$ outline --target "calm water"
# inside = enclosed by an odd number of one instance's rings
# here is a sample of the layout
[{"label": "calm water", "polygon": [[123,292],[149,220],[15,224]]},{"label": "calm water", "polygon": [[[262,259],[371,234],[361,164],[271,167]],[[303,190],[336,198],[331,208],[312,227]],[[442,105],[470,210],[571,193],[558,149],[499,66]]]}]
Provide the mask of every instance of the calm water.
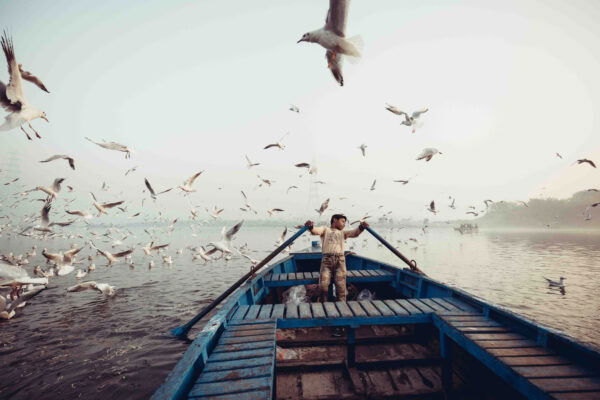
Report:
[{"label": "calm water", "polygon": [[[153,256],[157,266],[148,270],[149,257],[139,250],[134,253],[135,269],[123,264],[107,267],[103,259],[95,258],[97,269],[83,280],[107,282],[118,287],[116,296],[108,298],[94,292],[66,293],[65,288],[76,283],[75,274],[52,278],[48,289],[35,298],[11,320],[0,323],[0,397],[13,399],[100,398],[124,399],[147,398],[160,384],[185,350],[188,344],[171,338],[166,332],[186,322],[206,303],[217,296],[249,269],[248,261],[242,258],[207,263],[193,262],[190,251],[186,249],[178,256],[174,251],[189,245],[195,246],[218,238],[219,228],[208,227],[201,230],[195,238],[187,228],[181,228],[164,241],[172,243],[167,253],[174,257],[173,266],[164,266],[159,256]],[[600,301],[596,298],[600,290],[600,234],[550,231],[536,232],[482,232],[472,235],[462,235],[449,229],[432,229],[425,235],[415,228],[391,232],[382,231],[393,244],[415,237],[418,242],[409,241],[398,248],[410,258],[414,258],[430,277],[457,287],[600,348]],[[281,229],[270,227],[243,227],[234,241],[238,246],[248,242],[249,248],[259,250],[251,256],[259,260],[272,249]],[[37,243],[27,240],[1,237],[0,252],[24,253],[34,244],[38,244],[38,255],[26,269],[31,272],[36,264],[43,264],[41,249],[46,246],[50,251],[64,250],[72,243],[84,244],[81,239],[55,239]],[[354,241],[354,252],[398,265],[398,260],[366,233]],[[557,278],[561,275],[567,277],[565,294],[549,289],[542,277]],[[141,230],[127,239],[126,244],[147,243],[148,236]],[[308,242],[303,236],[293,249],[305,248]],[[98,247],[110,249],[110,244],[95,240]],[[85,260],[80,267],[88,268]],[[84,257],[91,252],[87,247]]]}]

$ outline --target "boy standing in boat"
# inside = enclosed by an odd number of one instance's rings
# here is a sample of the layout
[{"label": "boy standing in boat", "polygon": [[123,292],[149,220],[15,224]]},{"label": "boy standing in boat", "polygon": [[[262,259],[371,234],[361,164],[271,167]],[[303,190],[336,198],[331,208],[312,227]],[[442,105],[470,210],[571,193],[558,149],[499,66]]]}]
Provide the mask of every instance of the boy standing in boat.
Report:
[{"label": "boy standing in boat", "polygon": [[345,244],[345,239],[350,238],[358,237],[369,224],[363,221],[356,229],[344,231],[344,229],[347,219],[343,214],[334,214],[331,218],[329,227],[324,226],[315,228],[313,222],[309,220],[305,224],[312,235],[320,235],[322,244],[322,260],[320,270],[319,289],[320,287],[320,301],[323,302],[327,301],[328,289],[333,274],[338,301],[346,301],[347,294],[346,281]]}]

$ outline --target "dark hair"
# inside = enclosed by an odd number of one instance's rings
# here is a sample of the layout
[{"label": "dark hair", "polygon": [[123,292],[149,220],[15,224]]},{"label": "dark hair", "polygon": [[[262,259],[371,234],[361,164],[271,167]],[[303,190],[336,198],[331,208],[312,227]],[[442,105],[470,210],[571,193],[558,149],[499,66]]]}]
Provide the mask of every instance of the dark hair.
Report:
[{"label": "dark hair", "polygon": [[347,221],[347,217],[345,215],[341,214],[335,214],[331,216],[330,224],[331,224],[336,220],[343,218],[344,219]]}]

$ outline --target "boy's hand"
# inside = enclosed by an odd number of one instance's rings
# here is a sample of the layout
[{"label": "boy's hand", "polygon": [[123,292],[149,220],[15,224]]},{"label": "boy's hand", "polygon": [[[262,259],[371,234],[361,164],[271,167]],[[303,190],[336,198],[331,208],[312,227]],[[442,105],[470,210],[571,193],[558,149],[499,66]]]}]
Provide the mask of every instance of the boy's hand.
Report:
[{"label": "boy's hand", "polygon": [[369,225],[366,221],[362,221],[359,225],[359,228],[362,232],[365,228],[369,227]]},{"label": "boy's hand", "polygon": [[314,223],[311,221],[309,220],[305,222],[304,226],[309,227],[307,228],[312,229],[314,227]]}]

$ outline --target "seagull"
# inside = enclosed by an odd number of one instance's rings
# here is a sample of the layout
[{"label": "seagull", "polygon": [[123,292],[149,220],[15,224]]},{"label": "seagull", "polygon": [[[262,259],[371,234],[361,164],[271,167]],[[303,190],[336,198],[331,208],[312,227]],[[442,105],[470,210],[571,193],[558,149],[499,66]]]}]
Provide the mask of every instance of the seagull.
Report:
[{"label": "seagull", "polygon": [[112,296],[115,294],[115,287],[110,285],[106,283],[98,283],[94,281],[86,281],[88,282],[83,282],[73,286],[66,288],[67,292],[79,292],[87,290],[95,290],[105,295]]},{"label": "seagull", "polygon": [[520,203],[524,205],[526,207],[528,207],[528,204],[524,201],[518,201],[518,203]]},{"label": "seagull", "polygon": [[242,256],[243,257],[249,260],[253,267],[254,266],[255,266],[259,261],[252,258],[248,255],[243,253],[240,253]]},{"label": "seagull", "polygon": [[322,203],[319,209],[315,210],[316,211],[319,213],[319,216],[323,216],[322,215],[327,208],[328,208],[329,202],[330,199],[328,198]]},{"label": "seagull", "polygon": [[19,71],[21,75],[21,78],[33,83],[37,86],[42,90],[48,93],[50,93],[46,87],[43,83],[39,78],[28,71],[25,71],[22,66],[22,64],[18,64]]},{"label": "seagull", "polygon": [[370,188],[370,191],[374,191],[375,190],[376,180],[377,179],[375,179],[372,184]]},{"label": "seagull", "polygon": [[452,209],[455,209],[455,198],[452,198],[452,201],[450,205],[448,206]]},{"label": "seagull", "polygon": [[120,205],[124,203],[124,201],[120,201],[111,203],[105,203],[101,204],[97,202],[97,200],[95,196],[91,191],[90,193],[94,201],[93,202],[94,207],[98,210],[99,214],[97,215],[99,216],[103,214],[108,214],[106,210]]},{"label": "seagull", "polygon": [[438,150],[434,148],[425,148],[416,160],[426,159],[425,160],[426,162],[430,161],[434,155],[439,154],[444,154]]},{"label": "seagull", "polygon": [[278,212],[282,212],[285,210],[278,208],[272,208],[274,209],[267,210],[267,214],[268,213],[270,217],[271,215],[272,217],[273,213]]},{"label": "seagull", "polygon": [[218,250],[214,248],[208,251],[202,246],[199,246],[201,247],[195,249],[196,253],[193,258],[196,259],[201,258],[205,261],[210,261],[214,260],[210,256],[210,254],[212,254]]},{"label": "seagull", "polygon": [[119,257],[120,258],[125,257],[130,254],[135,250],[131,249],[117,253],[113,254],[107,251],[104,251],[97,248],[93,242],[90,242],[91,246],[99,253],[105,257],[108,261],[108,265],[112,265],[113,263],[117,262]]},{"label": "seagull", "polygon": [[432,200],[427,210],[433,213],[434,214],[438,213],[437,212],[435,208],[435,202]]},{"label": "seagull", "polygon": [[57,275],[60,276],[66,275],[72,272],[75,269],[72,265],[74,258],[83,248],[82,247],[69,250],[65,252],[53,253],[48,253],[46,248],[43,249],[42,254],[48,261],[52,263],[58,267]]},{"label": "seagull", "polygon": [[578,164],[587,163],[593,167],[596,168],[596,166],[594,162],[588,159],[579,159],[575,162]]},{"label": "seagull", "polygon": [[360,149],[363,156],[364,158],[366,155],[366,148],[369,147],[365,144],[362,144],[357,148]]},{"label": "seagull", "polygon": [[[0,41],[8,64],[8,71],[10,76],[8,86],[0,80],[0,104],[9,114],[5,119],[4,123],[0,126],[0,131],[7,131],[19,126],[29,140],[32,140],[28,132],[24,129],[22,125],[27,122],[31,130],[35,133],[36,137],[41,138],[38,132],[32,126],[30,121],[39,118],[49,122],[47,118],[46,113],[33,107],[25,98],[22,89],[22,78],[21,71],[16,61],[12,39],[10,39],[5,31]],[[26,72],[26,76],[31,75]]]},{"label": "seagull", "polygon": [[93,218],[93,215],[86,211],[76,210],[71,211],[69,210],[65,210],[66,213],[72,215],[77,215],[82,217],[85,219],[89,219]]},{"label": "seagull", "polygon": [[289,110],[293,112],[300,113],[300,109],[295,105],[292,104],[289,109]]},{"label": "seagull", "polygon": [[68,161],[70,167],[74,170],[75,170],[74,158],[73,160],[73,158],[66,155],[55,155],[45,160],[39,161],[41,163],[45,163],[53,161],[59,159],[63,159]]},{"label": "seagull", "polygon": [[328,66],[337,82],[343,87],[343,77],[341,72],[342,60],[342,55],[354,57],[360,57],[360,52],[359,48],[362,41],[359,36],[347,39],[346,40],[345,33],[349,4],[349,0],[330,0],[329,7],[324,27],[316,30],[305,33],[297,43],[304,42],[318,43],[327,50],[326,55]]},{"label": "seagull", "polygon": [[259,163],[252,163],[248,156],[246,154],[245,157],[247,161],[247,168],[249,169],[253,167],[253,166],[257,166],[261,164]]},{"label": "seagull", "polygon": [[45,192],[49,196],[48,198],[52,200],[56,198],[61,188],[61,183],[66,179],[64,178],[56,178],[53,183],[51,187],[45,187],[39,186],[34,189],[35,190],[39,190]]},{"label": "seagull", "polygon": [[152,199],[156,200],[157,196],[164,193],[168,192],[172,190],[172,188],[167,189],[158,193],[156,193],[147,179],[146,177],[145,179],[145,184],[149,191],[151,195]]},{"label": "seagull", "polygon": [[125,175],[126,177],[129,173],[134,172],[137,170],[138,166],[135,166],[129,169],[125,172]]},{"label": "seagull", "polygon": [[282,139],[289,135],[289,132],[288,132],[280,138],[276,143],[270,144],[269,144],[263,148],[266,149],[276,147],[282,150],[286,149],[285,148],[285,146],[282,142],[281,144]]},{"label": "seagull", "polygon": [[151,242],[150,244],[144,247],[142,247],[142,249],[146,255],[151,255],[151,251],[159,250],[165,248],[169,246],[168,242],[167,244],[158,245],[154,246],[154,242]]},{"label": "seagull", "polygon": [[131,154],[133,150],[124,145],[114,142],[107,142],[103,140],[103,142],[97,142],[87,137],[85,137],[85,139],[101,147],[109,150],[113,150],[123,152],[125,153],[125,157],[126,159],[130,158]]},{"label": "seagull", "polygon": [[[265,184],[269,186],[271,186],[272,183],[275,183],[275,181],[263,178],[259,175],[256,176]],[[261,186],[262,186],[262,183],[258,185]]]},{"label": "seagull", "polygon": [[471,214],[475,216],[476,216],[480,215],[476,212],[472,211],[468,211],[468,212],[465,213],[467,214]]},{"label": "seagull", "polygon": [[221,235],[221,241],[211,242],[207,245],[219,251],[223,254],[230,254],[232,253],[231,249],[230,251],[231,241],[233,237],[240,229],[244,221],[242,220],[227,231],[225,231],[225,227],[223,227]]},{"label": "seagull", "polygon": [[419,119],[422,114],[428,111],[427,108],[420,110],[414,111],[410,116],[405,112],[402,111],[397,107],[386,103],[386,109],[391,112],[397,115],[405,116],[405,120],[401,122],[404,125],[413,127],[412,133],[416,133],[415,132],[417,125]]},{"label": "seagull", "polygon": [[278,239],[275,244],[276,247],[278,247],[284,243],[286,235],[287,235],[287,227],[284,227],[284,229],[282,233]]},{"label": "seagull", "polygon": [[557,152],[555,153],[558,158],[563,159],[563,157]]},{"label": "seagull", "polygon": [[302,168],[306,168],[310,170],[310,164],[308,163],[304,163],[305,162],[301,163],[298,163],[294,165],[295,167]]},{"label": "seagull", "polygon": [[565,287],[564,286],[564,280],[567,279],[561,276],[559,281],[552,280],[548,278],[544,277],[544,278],[547,282],[549,286]]},{"label": "seagull", "polygon": [[217,219],[220,214],[220,213],[224,211],[224,209],[220,209],[215,205],[213,208],[212,212],[210,216],[214,219]]},{"label": "seagull", "polygon": [[493,203],[493,201],[488,199],[489,200],[484,200],[484,203],[486,207],[486,210],[489,206],[489,203]]},{"label": "seagull", "polygon": [[204,172],[202,171],[196,173],[189,178],[185,181],[184,181],[183,185],[180,185],[179,188],[183,191],[187,193],[195,192],[195,190],[191,188],[193,184],[197,177],[201,175]]},{"label": "seagull", "polygon": [[286,194],[288,194],[288,192],[292,189],[298,189],[298,187],[294,185],[289,187],[288,187],[286,191]]}]

